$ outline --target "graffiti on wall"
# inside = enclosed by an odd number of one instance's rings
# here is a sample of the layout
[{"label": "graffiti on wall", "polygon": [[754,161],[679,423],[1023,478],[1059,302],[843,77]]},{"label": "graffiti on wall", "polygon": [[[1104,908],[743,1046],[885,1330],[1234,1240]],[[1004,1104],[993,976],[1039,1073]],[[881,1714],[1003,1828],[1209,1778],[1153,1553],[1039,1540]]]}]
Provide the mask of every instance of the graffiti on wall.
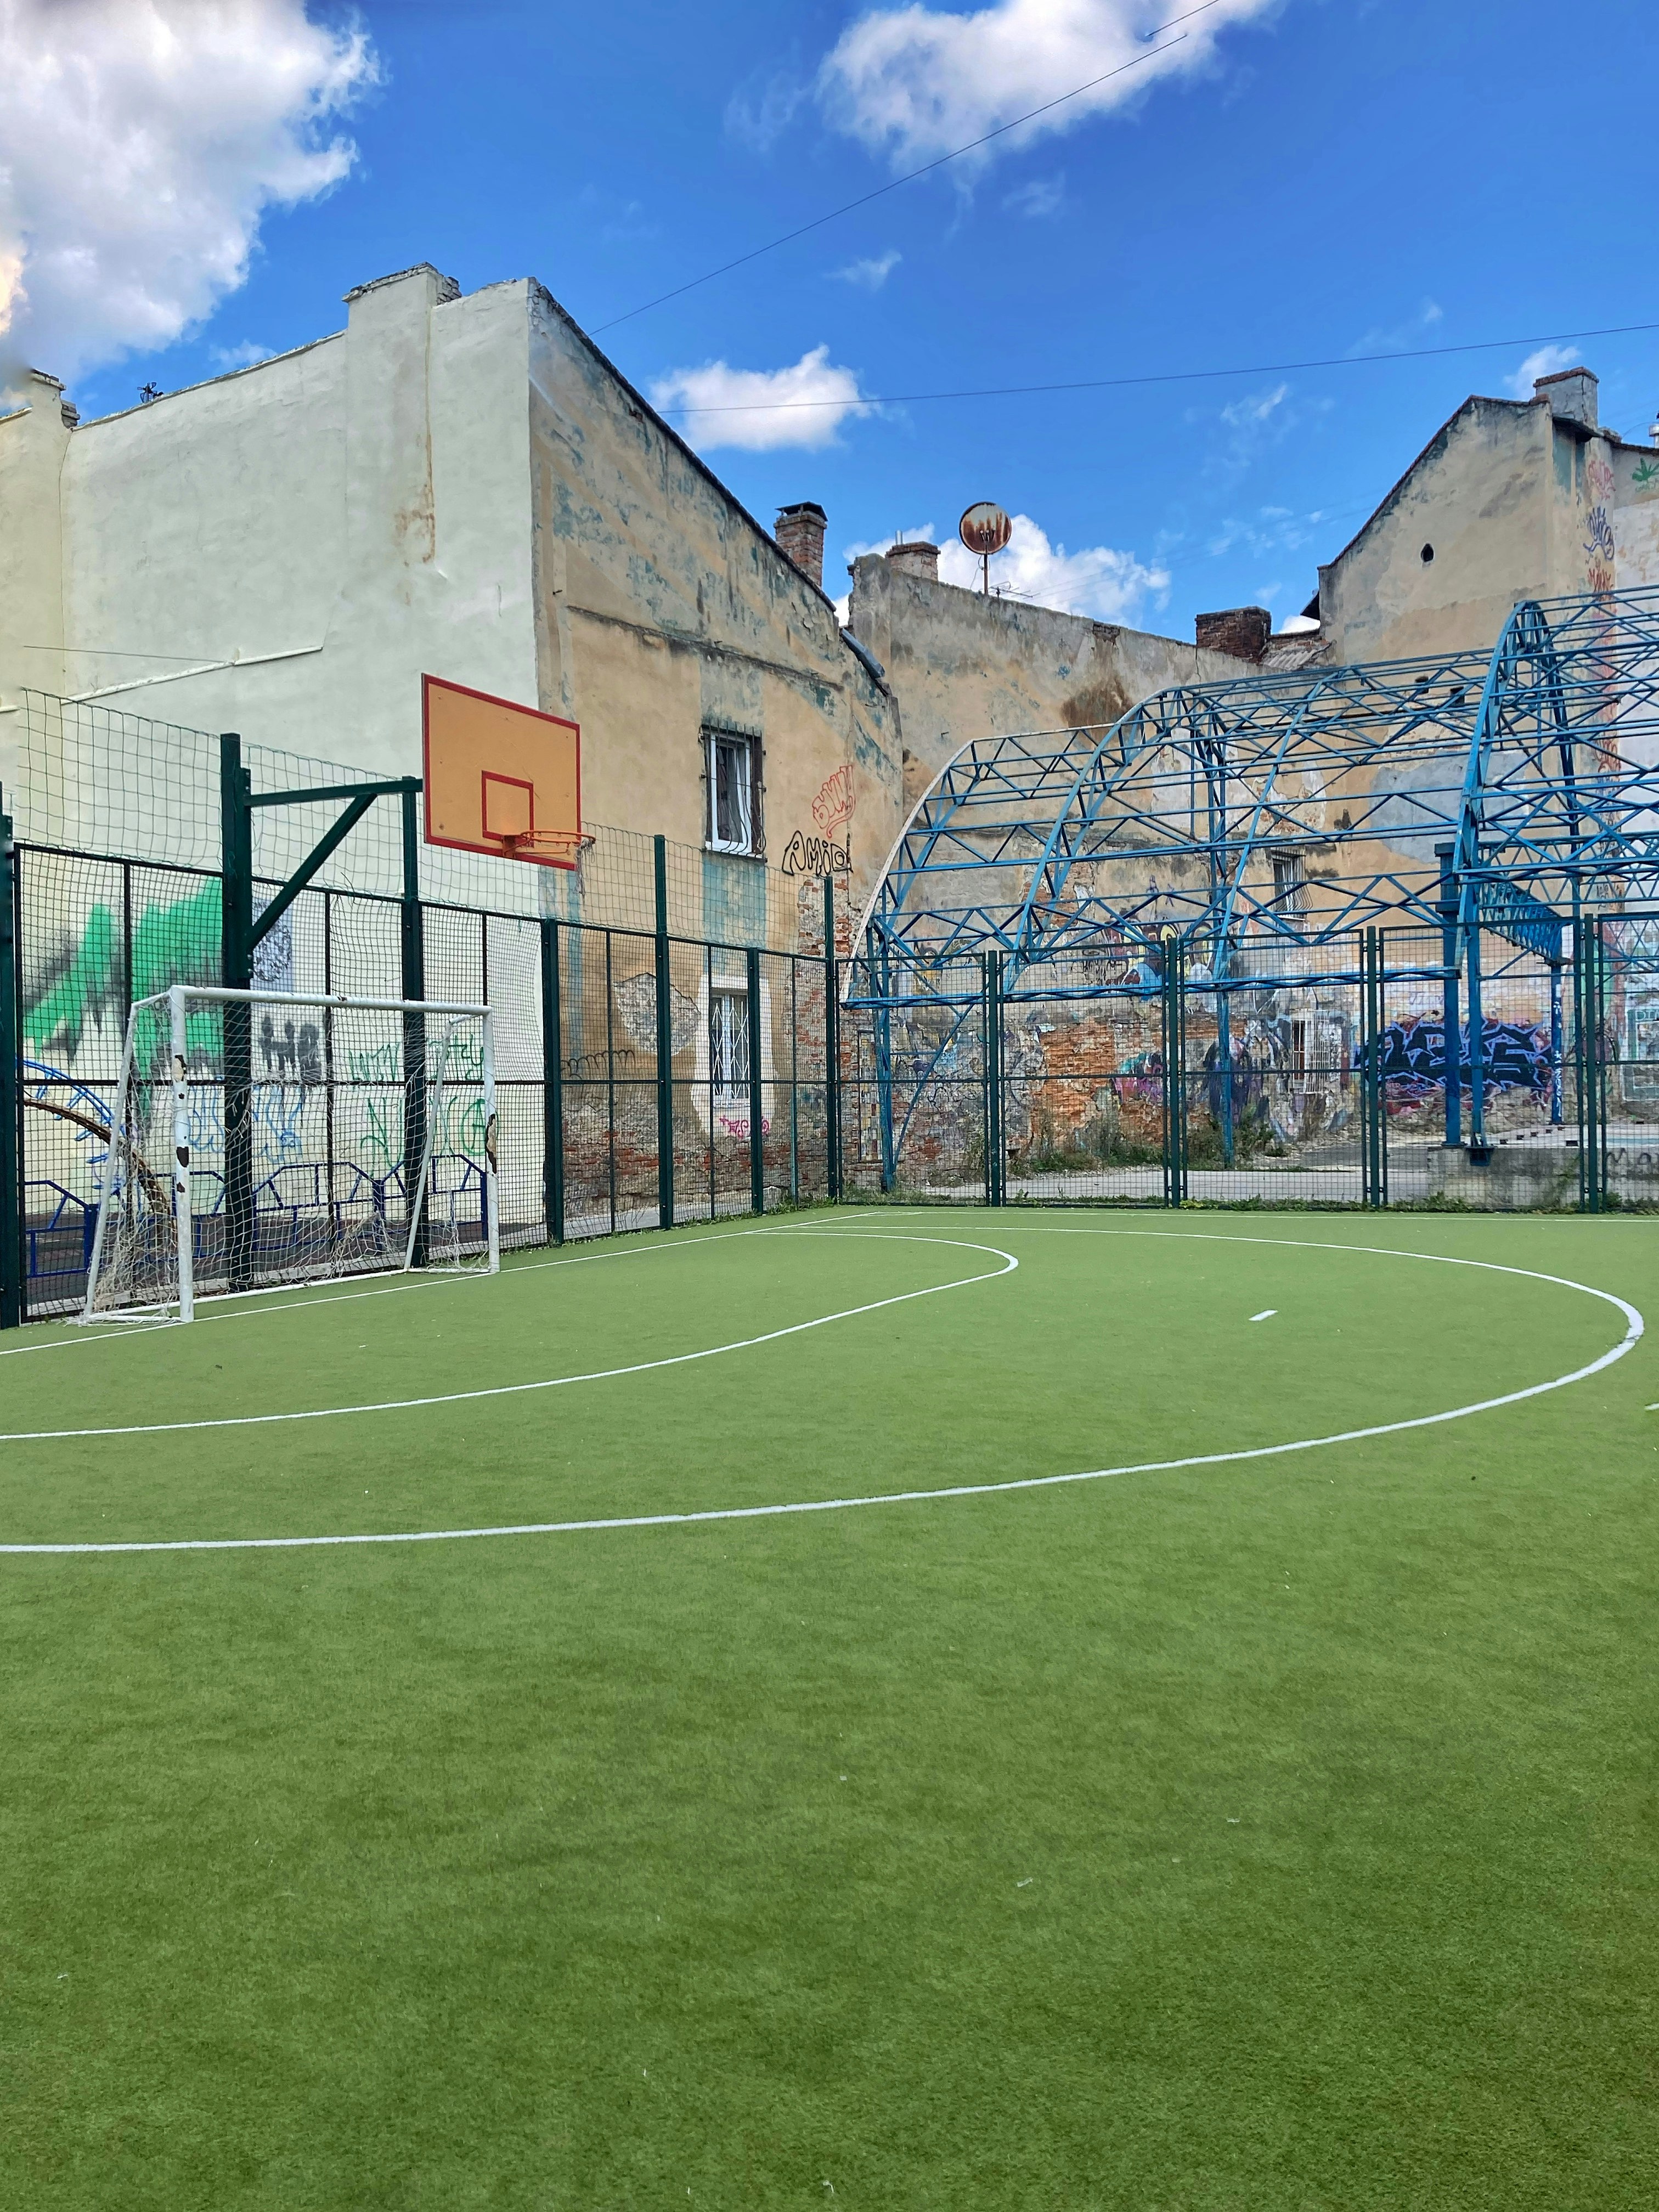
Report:
[{"label": "graffiti on wall", "polygon": [[[108,1021],[118,1030],[124,1020],[129,986],[134,1001],[155,996],[176,983],[216,983],[220,973],[221,904],[218,882],[213,879],[173,900],[148,905],[133,919],[130,949],[124,959],[122,925],[112,906],[100,900],[91,904],[77,933],[66,933],[24,988],[24,1036],[41,1055],[74,1063],[89,1027],[101,1031]],[[256,986],[276,992],[293,992],[295,986],[292,915],[284,915],[254,949],[253,979]]]},{"label": "graffiti on wall", "polygon": [[[1381,1034],[1381,1075],[1392,1097],[1403,1104],[1415,1104],[1442,1088],[1444,1067],[1444,1024],[1438,1020],[1419,1016],[1408,1022],[1390,1024]],[[1550,1088],[1554,1066],[1547,1029],[1487,1017],[1482,1023],[1483,1087],[1490,1091],[1528,1091],[1540,1096]],[[1470,1032],[1467,1024],[1460,1031],[1460,1068],[1465,1089],[1471,1080]],[[1355,1044],[1352,1065],[1362,1066],[1363,1046]]]},{"label": "graffiti on wall", "polygon": [[780,866],[787,876],[820,876],[848,873],[851,871],[850,836],[837,842],[836,833],[851,823],[856,804],[851,763],[838,768],[822,785],[811,805],[815,832],[794,831],[787,844]]},{"label": "graffiti on wall", "polygon": [[1614,534],[1610,517],[1615,495],[1614,478],[1600,440],[1592,440],[1585,469],[1590,503],[1586,523],[1587,535],[1583,544],[1588,589],[1599,598],[1613,591],[1616,553]]}]

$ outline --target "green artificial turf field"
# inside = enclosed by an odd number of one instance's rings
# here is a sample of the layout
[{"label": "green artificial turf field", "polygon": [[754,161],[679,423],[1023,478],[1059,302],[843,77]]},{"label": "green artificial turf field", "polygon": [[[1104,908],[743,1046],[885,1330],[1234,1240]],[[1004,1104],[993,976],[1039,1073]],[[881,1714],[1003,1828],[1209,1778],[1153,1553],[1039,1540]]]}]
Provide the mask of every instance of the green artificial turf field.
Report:
[{"label": "green artificial turf field", "polygon": [[[0,2202],[21,2207],[287,2208],[1124,2208],[1124,2212],[1647,2206],[1656,2197],[1655,1487],[1659,1372],[1648,1343],[1554,1390],[1618,1348],[1632,1325],[1620,1305],[1526,1269],[1659,1306],[1659,1239],[1648,1224],[1615,1219],[1073,1214],[830,1212],[520,1257],[494,1279],[397,1281],[206,1307],[193,1329],[27,1332],[0,1355],[0,1534],[10,1547],[209,1546],[11,1552],[0,1559],[6,1692],[0,1823]],[[254,1542],[512,1528],[541,1532],[267,1547]],[[969,1494],[757,1512],[952,1488]]]}]

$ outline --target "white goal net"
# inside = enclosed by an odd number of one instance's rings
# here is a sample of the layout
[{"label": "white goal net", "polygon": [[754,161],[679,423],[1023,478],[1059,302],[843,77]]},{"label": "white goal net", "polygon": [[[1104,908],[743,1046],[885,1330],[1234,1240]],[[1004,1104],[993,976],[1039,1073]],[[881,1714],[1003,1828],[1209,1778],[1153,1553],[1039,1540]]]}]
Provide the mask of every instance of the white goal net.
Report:
[{"label": "white goal net", "polygon": [[82,1318],[191,1316],[197,1297],[405,1268],[495,1270],[499,1262],[492,1017],[486,1007],[178,986],[133,1006],[124,1042]]}]

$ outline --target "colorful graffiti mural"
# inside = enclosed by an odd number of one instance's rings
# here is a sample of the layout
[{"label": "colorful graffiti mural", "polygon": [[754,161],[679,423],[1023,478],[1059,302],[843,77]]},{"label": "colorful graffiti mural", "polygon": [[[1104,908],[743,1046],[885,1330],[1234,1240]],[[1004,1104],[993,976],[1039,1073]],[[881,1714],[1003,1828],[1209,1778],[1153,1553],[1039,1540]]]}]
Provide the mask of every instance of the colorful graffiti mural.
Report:
[{"label": "colorful graffiti mural", "polygon": [[[1404,1104],[1418,1104],[1443,1088],[1445,1050],[1443,1022],[1420,1016],[1408,1022],[1390,1024],[1381,1034],[1381,1076],[1393,1101]],[[1481,1026],[1483,1085],[1490,1091],[1527,1091],[1540,1096],[1548,1092],[1555,1069],[1547,1028],[1487,1018]],[[1464,1089],[1471,1084],[1470,1031],[1467,1024],[1460,1030],[1459,1064]],[[1358,1069],[1363,1062],[1363,1046],[1355,1044],[1352,1064]]]}]

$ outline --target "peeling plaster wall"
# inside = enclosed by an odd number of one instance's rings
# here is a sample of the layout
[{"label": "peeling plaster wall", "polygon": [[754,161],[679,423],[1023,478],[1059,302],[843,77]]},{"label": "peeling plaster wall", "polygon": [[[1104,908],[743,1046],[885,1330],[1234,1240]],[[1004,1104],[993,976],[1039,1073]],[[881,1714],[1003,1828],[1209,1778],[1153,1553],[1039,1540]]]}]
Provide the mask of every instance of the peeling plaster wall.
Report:
[{"label": "peeling plaster wall", "polygon": [[422,267],[354,293],[346,331],[290,354],[78,428],[67,436],[55,501],[38,480],[20,490],[0,471],[0,536],[36,546],[62,537],[64,677],[55,684],[35,655],[0,647],[0,690],[36,687],[104,697],[112,707],[392,773],[419,769],[420,676],[424,670],[514,697],[534,697],[524,312],[500,287],[461,299],[437,272]]},{"label": "peeling plaster wall", "polygon": [[[1552,588],[1550,489],[1554,465],[1553,427],[1547,403],[1472,398],[1446,423],[1346,549],[1319,572],[1322,659],[1338,664],[1492,645],[1517,597],[1546,595]],[[1433,561],[1422,560],[1424,545],[1434,547]]]},{"label": "peeling plaster wall", "polygon": [[914,804],[954,751],[975,738],[1003,732],[1050,730],[1108,723],[1155,691],[1182,684],[1231,679],[1254,672],[1252,663],[1176,641],[1022,602],[991,598],[896,568],[884,556],[870,555],[854,563],[848,628],[884,667],[899,698],[903,720],[907,802]]},{"label": "peeling plaster wall", "polygon": [[[711,725],[753,732],[763,741],[767,858],[802,879],[849,863],[862,896],[897,831],[901,750],[894,699],[842,638],[830,605],[537,284],[520,279],[465,295],[424,265],[355,291],[345,331],[286,356],[72,431],[52,384],[31,408],[0,421],[0,694],[33,688],[103,698],[110,707],[394,774],[419,769],[423,672],[576,717],[584,726],[584,809],[594,821],[703,845],[703,730]],[[716,905],[735,897],[733,863],[721,862]]]},{"label": "peeling plaster wall", "polygon": [[1547,398],[1522,402],[1473,398],[1443,426],[1347,548],[1320,569],[1321,659],[1334,664],[1492,647],[1517,599],[1603,591],[1659,580],[1659,453],[1553,414]]},{"label": "peeling plaster wall", "polygon": [[762,742],[765,853],[771,866],[799,877],[821,874],[831,848],[849,857],[860,894],[872,884],[898,827],[901,752],[895,701],[842,640],[832,606],[542,289],[531,286],[528,292],[535,610],[539,703],[582,723],[585,805],[596,820],[649,827],[687,845],[702,845],[706,829],[702,732],[712,726],[755,734]]}]

